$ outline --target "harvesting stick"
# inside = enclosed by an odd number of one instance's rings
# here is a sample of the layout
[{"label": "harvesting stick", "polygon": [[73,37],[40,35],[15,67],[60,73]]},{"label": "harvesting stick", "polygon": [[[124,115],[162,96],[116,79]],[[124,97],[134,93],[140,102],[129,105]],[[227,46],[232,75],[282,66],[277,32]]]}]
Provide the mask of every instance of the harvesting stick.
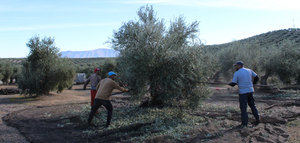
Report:
[{"label": "harvesting stick", "polygon": [[[228,85],[228,83],[220,82],[199,82],[197,83],[211,84],[221,84]],[[253,84],[253,86],[264,87],[272,87],[276,85],[265,85],[257,84]]]},{"label": "harvesting stick", "polygon": [[115,95],[125,93],[123,92],[116,92],[111,94],[112,96]]},{"label": "harvesting stick", "polygon": [[[112,93],[111,95],[115,95],[124,93],[126,92],[114,92],[116,93]],[[131,90],[133,89],[129,89],[129,91]]]}]

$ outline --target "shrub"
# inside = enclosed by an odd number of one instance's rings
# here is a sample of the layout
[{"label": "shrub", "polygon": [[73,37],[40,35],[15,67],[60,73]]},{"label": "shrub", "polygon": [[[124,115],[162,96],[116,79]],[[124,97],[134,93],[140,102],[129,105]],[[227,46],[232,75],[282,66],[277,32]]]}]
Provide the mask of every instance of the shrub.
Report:
[{"label": "shrub", "polygon": [[[226,47],[220,48],[219,50],[215,50],[214,48],[206,50],[207,54],[212,55],[217,58],[217,65],[214,73],[218,75],[222,73],[224,77],[228,80],[233,75],[230,73],[234,72],[232,66],[235,62],[239,60],[244,61],[246,67],[252,69],[259,74],[262,74],[261,79],[261,84],[267,84],[268,78],[271,76],[277,76],[283,83],[287,84],[291,84],[294,80],[299,83],[299,70],[300,66],[299,63],[300,55],[299,51],[300,46],[293,41],[287,40],[282,41],[271,45],[262,45],[257,41],[253,41],[250,43],[235,42],[230,44]],[[210,58],[211,61],[214,61],[214,58]],[[213,77],[218,77],[217,75]]]},{"label": "shrub", "polygon": [[54,39],[46,36],[43,40],[38,37],[32,37],[27,44],[30,49],[30,53],[23,64],[22,72],[18,82],[19,88],[23,90],[27,94],[33,95],[37,95],[49,94],[49,92],[56,89],[60,91],[65,88],[69,87],[72,83],[75,75],[74,69],[65,61],[68,59],[61,59],[58,54],[58,50],[54,43]]},{"label": "shrub", "polygon": [[172,21],[168,30],[166,30],[164,21],[156,18],[153,8],[151,6],[141,7],[138,12],[139,20],[137,21],[130,21],[124,24],[118,31],[114,33],[114,37],[112,40],[112,44],[114,49],[120,52],[120,56],[117,60],[117,67],[120,72],[122,80],[126,81],[133,90],[133,95],[138,99],[149,92],[151,96],[150,105],[174,105],[192,107],[190,106],[196,107],[203,96],[206,95],[206,92],[200,92],[196,89],[207,90],[197,83],[205,78],[204,65],[201,59],[202,52],[198,45],[191,42],[197,31],[198,22],[194,22],[188,25],[181,16],[173,22]]},{"label": "shrub", "polygon": [[106,78],[108,73],[108,72],[113,71],[117,68],[116,67],[114,60],[111,60],[109,59],[105,61],[103,65],[100,66],[101,70],[101,78]]},{"label": "shrub", "polygon": [[282,82],[286,84],[291,84],[292,80],[294,80],[298,81],[299,76],[300,52],[300,46],[297,46],[293,41],[287,40],[285,40],[277,44],[275,44],[269,47],[265,47],[264,50],[263,57],[262,55],[261,61],[263,61],[261,65],[261,68],[265,70],[265,74],[263,78],[262,83],[264,84],[268,83],[264,80],[267,80],[269,76],[273,75],[277,75]]},{"label": "shrub", "polygon": [[10,79],[13,74],[13,69],[11,65],[12,64],[5,62],[7,63],[4,63],[0,64],[0,72],[2,76],[2,78],[0,80],[1,80],[6,84],[8,84]]},{"label": "shrub", "polygon": [[12,83],[13,79],[15,79],[17,82],[19,75],[20,77],[21,71],[21,66],[20,65],[17,65],[13,66],[13,72],[10,78]]},{"label": "shrub", "polygon": [[0,79],[2,82],[3,77],[2,73],[0,73]]},{"label": "shrub", "polygon": [[66,88],[70,88],[72,85],[74,81],[75,73],[76,75],[74,68],[70,66],[70,61],[67,59],[61,59],[61,62],[56,65],[56,69],[54,74],[58,75],[57,76],[56,79],[58,79],[57,91],[60,92],[61,92]]},{"label": "shrub", "polygon": [[217,57],[218,61],[218,68],[227,80],[232,77],[233,68],[233,64],[237,61],[242,61],[244,62],[246,67],[249,68],[250,68],[255,71],[257,71],[260,64],[261,56],[262,56],[261,51],[262,51],[260,46],[254,43],[252,44],[243,44],[236,42],[238,43],[231,44],[230,46],[219,50],[216,57]]}]

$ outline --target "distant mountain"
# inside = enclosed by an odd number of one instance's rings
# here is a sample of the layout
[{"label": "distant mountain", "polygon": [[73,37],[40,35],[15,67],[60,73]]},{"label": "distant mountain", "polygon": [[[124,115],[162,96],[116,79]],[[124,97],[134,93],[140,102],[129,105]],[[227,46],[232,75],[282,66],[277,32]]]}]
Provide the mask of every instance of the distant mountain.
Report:
[{"label": "distant mountain", "polygon": [[112,57],[116,57],[118,56],[118,52],[112,49],[95,49],[97,50],[81,51],[63,51],[60,53],[63,58],[65,57],[70,58],[101,58]]}]

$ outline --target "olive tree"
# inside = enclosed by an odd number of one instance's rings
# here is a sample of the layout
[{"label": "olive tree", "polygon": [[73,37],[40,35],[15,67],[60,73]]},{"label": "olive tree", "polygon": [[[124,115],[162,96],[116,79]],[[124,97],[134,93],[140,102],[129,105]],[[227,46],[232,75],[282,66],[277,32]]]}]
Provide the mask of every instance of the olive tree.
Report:
[{"label": "olive tree", "polygon": [[[250,68],[257,72],[261,74],[261,84],[267,84],[267,81],[270,76],[277,76],[282,82],[286,84],[290,84],[294,80],[299,83],[299,72],[300,46],[294,42],[296,41],[284,40],[275,44],[267,45],[262,45],[257,41],[252,41],[251,43],[247,43],[235,42],[231,44],[227,47],[222,48],[215,52],[214,57],[217,57],[218,69],[221,72],[217,72],[217,74],[223,73],[224,77],[230,77],[228,72],[233,72],[232,66],[235,62],[239,60],[244,61],[246,67]],[[214,51],[209,53],[211,54],[214,53]]]},{"label": "olive tree", "polygon": [[[279,77],[279,78],[283,83],[287,84],[291,84],[292,80],[296,80],[298,82],[299,75],[300,47],[299,45],[296,45],[294,41],[286,40],[285,40],[281,42],[265,49],[265,59],[265,63],[261,65],[266,69],[265,80],[267,79],[267,77],[273,74]],[[263,81],[263,84],[266,84],[266,82],[267,81]]]},{"label": "olive tree", "polygon": [[13,82],[13,80],[17,81],[19,76],[20,76],[21,72],[21,65],[15,65],[14,67],[13,65],[13,70],[12,74],[10,78],[10,81]]},{"label": "olive tree", "polygon": [[262,51],[260,46],[254,42],[255,43],[244,43],[236,42],[232,44],[231,44],[227,47],[220,49],[216,53],[214,57],[215,58],[217,59],[217,67],[220,67],[216,69],[217,74],[223,74],[223,76],[229,80],[229,79],[232,75],[233,69],[233,64],[237,61],[243,61],[245,64],[245,66],[254,70],[257,71],[259,70],[260,61],[262,54],[261,56],[261,51]]},{"label": "olive tree", "polygon": [[0,72],[2,76],[2,78],[0,80],[1,80],[6,84],[8,84],[10,79],[13,74],[13,68],[10,63],[2,63],[0,66]]},{"label": "olive tree", "polygon": [[109,59],[105,61],[104,64],[100,65],[101,71],[101,78],[103,78],[107,77],[108,72],[113,71],[116,69],[116,62],[115,64],[114,60]]},{"label": "olive tree", "polygon": [[73,79],[75,75],[74,69],[67,63],[66,59],[61,59],[58,54],[59,50],[54,43],[54,38],[46,37],[42,39],[36,36],[36,37],[31,38],[27,44],[30,50],[30,52],[23,65],[22,71],[20,77],[18,81],[19,88],[23,90],[26,93],[32,95],[38,95],[49,94],[50,91],[55,90],[61,91],[63,89],[69,87],[73,83]]},{"label": "olive tree", "polygon": [[130,21],[124,24],[118,31],[114,32],[114,36],[111,43],[114,49],[120,52],[119,58],[117,60],[117,67],[121,77],[132,89],[135,97],[141,97],[147,93],[150,93],[150,100],[147,105],[167,105],[171,104],[182,105],[186,105],[189,107],[193,107],[197,106],[201,98],[207,94],[206,89],[198,82],[205,79],[205,70],[203,69],[204,65],[201,57],[203,49],[191,42],[197,31],[198,22],[187,24],[182,17],[177,18],[175,21],[171,22],[169,28],[167,29],[163,20],[159,20],[151,6],[144,6],[146,7],[141,7],[137,14],[138,14],[139,20],[135,21]]}]

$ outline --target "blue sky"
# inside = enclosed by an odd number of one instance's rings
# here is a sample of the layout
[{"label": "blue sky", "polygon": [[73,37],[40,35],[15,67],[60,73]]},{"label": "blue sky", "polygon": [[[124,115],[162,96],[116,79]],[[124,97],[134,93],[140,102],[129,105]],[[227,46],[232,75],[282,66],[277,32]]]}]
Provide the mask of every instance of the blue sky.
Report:
[{"label": "blue sky", "polygon": [[207,44],[218,44],[228,42],[245,38],[266,32],[276,30],[296,27],[300,28],[300,3],[296,0],[0,0],[0,58],[15,57],[27,57],[29,50],[25,43],[32,37],[36,35],[54,37],[58,48],[62,51],[76,51],[91,50],[99,48],[110,48],[106,42],[112,37],[113,31],[118,29],[123,23],[132,20],[137,19],[137,12],[140,7],[148,4],[152,5],[156,11],[159,18],[164,18],[167,24],[179,16],[184,16],[187,22],[191,22],[196,20],[200,22],[199,27],[200,32],[198,34],[200,39]]}]

